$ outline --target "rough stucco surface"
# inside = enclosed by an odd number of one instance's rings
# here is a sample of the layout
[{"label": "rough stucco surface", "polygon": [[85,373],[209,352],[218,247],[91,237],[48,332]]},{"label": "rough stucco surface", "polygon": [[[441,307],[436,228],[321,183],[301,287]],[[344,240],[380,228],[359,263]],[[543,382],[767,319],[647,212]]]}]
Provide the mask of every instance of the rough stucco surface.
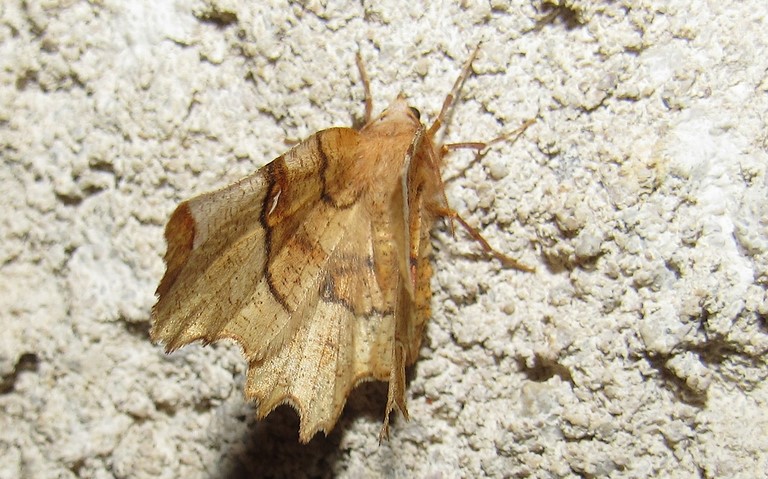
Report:
[{"label": "rough stucco surface", "polygon": [[[764,1],[490,2],[297,2],[176,1],[26,2],[10,0],[0,4],[0,410],[0,478],[135,477],[764,477],[768,468],[768,325],[768,202],[766,113],[768,109],[768,9]],[[498,144],[478,162],[467,152],[452,155],[444,171],[450,203],[498,248],[538,268],[532,275],[510,270],[477,255],[477,245],[461,233],[454,238],[441,226],[435,233],[434,315],[408,386],[411,422],[396,419],[389,443],[376,443],[387,387],[379,382],[358,387],[332,434],[297,445],[297,418],[286,406],[258,423],[241,394],[245,365],[234,345],[189,346],[169,356],[148,341],[149,314],[163,267],[163,224],[179,200],[238,179],[288,149],[286,143],[328,126],[350,124],[362,115],[362,90],[353,61],[358,45],[366,61],[378,109],[403,90],[426,118],[433,118],[473,45],[484,43],[446,136],[448,141],[491,139],[534,117],[537,122],[518,141]]]}]

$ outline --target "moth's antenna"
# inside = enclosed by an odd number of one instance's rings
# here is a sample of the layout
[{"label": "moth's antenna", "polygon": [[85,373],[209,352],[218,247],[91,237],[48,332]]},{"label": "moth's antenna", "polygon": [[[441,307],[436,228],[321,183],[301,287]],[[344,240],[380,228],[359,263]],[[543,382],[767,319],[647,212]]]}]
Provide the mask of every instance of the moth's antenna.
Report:
[{"label": "moth's antenna", "polygon": [[371,121],[373,106],[373,102],[370,89],[370,81],[365,68],[361,52],[359,49],[356,55],[356,62],[361,76],[361,80],[363,84],[364,91],[365,103],[364,125],[367,125]]},{"label": "moth's antenna", "polygon": [[427,133],[428,137],[433,137],[443,123],[448,110],[449,110],[463,85],[463,84],[470,74],[472,62],[473,62],[477,55],[482,43],[478,43],[468,60],[465,63],[460,74],[456,80],[451,90],[444,100],[441,110],[434,122],[429,129]]}]

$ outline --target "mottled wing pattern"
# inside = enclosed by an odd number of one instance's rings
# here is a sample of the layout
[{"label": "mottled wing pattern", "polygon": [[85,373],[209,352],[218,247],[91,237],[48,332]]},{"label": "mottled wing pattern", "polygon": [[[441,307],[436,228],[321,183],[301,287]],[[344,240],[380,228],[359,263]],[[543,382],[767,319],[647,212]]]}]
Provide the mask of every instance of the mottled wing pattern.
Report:
[{"label": "mottled wing pattern", "polygon": [[[166,227],[168,269],[157,291],[159,299],[153,310],[152,339],[166,344],[169,351],[199,339],[206,343],[229,337],[239,342],[249,363],[245,394],[258,401],[258,414],[261,418],[283,402],[296,408],[301,419],[300,440],[305,443],[319,430],[327,432],[333,427],[352,388],[363,379],[396,380],[390,383],[390,396],[404,414],[404,365],[414,361],[428,312],[430,268],[426,256],[419,261],[420,274],[418,303],[405,291],[393,250],[404,248],[389,220],[374,219],[363,201],[365,182],[358,181],[354,158],[359,133],[349,128],[324,129],[249,177],[225,188],[181,203]],[[394,354],[392,345],[400,343],[405,354]]]}]

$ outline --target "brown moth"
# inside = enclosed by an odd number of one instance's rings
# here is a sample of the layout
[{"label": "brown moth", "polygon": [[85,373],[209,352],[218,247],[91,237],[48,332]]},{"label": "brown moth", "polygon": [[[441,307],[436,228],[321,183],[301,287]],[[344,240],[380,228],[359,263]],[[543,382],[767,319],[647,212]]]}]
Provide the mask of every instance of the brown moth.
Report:
[{"label": "brown moth", "polygon": [[152,311],[151,340],[165,344],[167,353],[199,339],[206,344],[228,337],[238,342],[249,365],[245,387],[246,397],[257,401],[257,416],[262,419],[282,403],[294,407],[300,418],[299,440],[306,444],[319,430],[327,434],[334,426],[352,389],[362,381],[381,380],[389,383],[381,437],[387,437],[390,412],[396,407],[406,419],[405,368],[417,359],[431,300],[430,230],[438,216],[458,221],[488,252],[514,268],[530,270],[496,251],[447,204],[440,169],[445,154],[453,148],[484,148],[486,143],[438,144],[434,138],[469,71],[477,48],[464,66],[434,123],[427,128],[401,93],[378,118],[373,118],[369,82],[358,54],[358,62],[366,95],[365,124],[361,129],[331,128],[317,132],[283,155],[233,185],[181,202],[165,227],[167,269],[157,289],[158,300]]}]

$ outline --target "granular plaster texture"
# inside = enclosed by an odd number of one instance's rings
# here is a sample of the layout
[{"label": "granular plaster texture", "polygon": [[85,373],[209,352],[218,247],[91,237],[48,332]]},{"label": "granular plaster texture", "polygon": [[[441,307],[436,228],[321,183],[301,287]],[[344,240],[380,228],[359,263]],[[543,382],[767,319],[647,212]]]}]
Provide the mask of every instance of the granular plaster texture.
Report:
[{"label": "granular plaster texture", "polygon": [[[768,472],[768,297],[768,114],[768,8],[764,1],[397,1],[35,1],[5,0],[0,11],[0,478],[460,477],[567,478],[760,478]],[[476,242],[439,224],[434,233],[433,311],[419,360],[408,374],[409,423],[396,417],[389,442],[377,443],[387,386],[371,382],[355,389],[335,430],[303,446],[297,443],[298,418],[285,406],[258,422],[241,393],[246,365],[235,345],[189,346],[168,356],[147,338],[154,290],[163,272],[163,226],[178,201],[239,179],[321,128],[354,124],[363,117],[363,91],[354,62],[359,49],[369,71],[377,112],[402,90],[426,120],[433,119],[464,61],[479,42],[481,49],[444,136],[447,142],[490,140],[534,118],[535,122],[518,140],[497,143],[480,159],[466,150],[449,155],[444,171],[449,202],[497,248],[537,268],[535,274],[508,269],[480,254]]]}]

